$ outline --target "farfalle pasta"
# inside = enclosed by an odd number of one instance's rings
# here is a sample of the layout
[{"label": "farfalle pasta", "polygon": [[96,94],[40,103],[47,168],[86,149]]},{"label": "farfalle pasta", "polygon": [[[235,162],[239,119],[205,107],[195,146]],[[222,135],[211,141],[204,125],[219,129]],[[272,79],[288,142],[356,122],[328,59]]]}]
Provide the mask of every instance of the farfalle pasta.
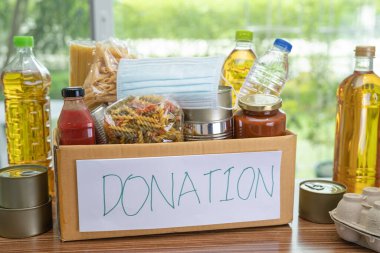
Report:
[{"label": "farfalle pasta", "polygon": [[104,125],[105,131],[111,144],[142,143],[176,142],[183,141],[183,113],[181,108],[173,101],[165,97],[153,95],[148,95],[136,97],[132,96],[121,100],[111,105],[106,109]]}]

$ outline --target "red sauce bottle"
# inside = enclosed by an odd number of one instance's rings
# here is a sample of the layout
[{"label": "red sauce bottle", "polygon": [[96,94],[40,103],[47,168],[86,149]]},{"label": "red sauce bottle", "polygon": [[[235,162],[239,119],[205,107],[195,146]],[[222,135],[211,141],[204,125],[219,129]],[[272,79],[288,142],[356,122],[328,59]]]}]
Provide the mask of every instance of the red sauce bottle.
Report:
[{"label": "red sauce bottle", "polygon": [[282,103],[281,98],[272,95],[262,94],[254,94],[252,95],[247,95],[239,99],[239,105],[241,109],[234,114],[234,138],[241,138],[268,137],[286,135],[286,114],[280,110]]},{"label": "red sauce bottle", "polygon": [[90,145],[96,143],[95,134],[95,129],[94,122],[88,109],[84,103],[83,99],[84,95],[84,89],[80,87],[70,87],[62,89],[62,95],[64,98],[64,104],[58,121],[59,137],[60,145]]}]

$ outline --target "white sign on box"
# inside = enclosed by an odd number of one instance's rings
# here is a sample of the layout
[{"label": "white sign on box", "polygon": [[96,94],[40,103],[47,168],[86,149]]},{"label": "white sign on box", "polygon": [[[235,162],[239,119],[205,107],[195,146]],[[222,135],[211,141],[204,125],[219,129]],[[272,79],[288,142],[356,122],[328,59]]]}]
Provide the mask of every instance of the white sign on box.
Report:
[{"label": "white sign on box", "polygon": [[77,174],[79,217],[79,232],[152,229],[232,223],[276,219],[280,218],[280,181],[281,151],[271,151],[269,152],[256,152],[177,156],[112,159],[77,160]]}]

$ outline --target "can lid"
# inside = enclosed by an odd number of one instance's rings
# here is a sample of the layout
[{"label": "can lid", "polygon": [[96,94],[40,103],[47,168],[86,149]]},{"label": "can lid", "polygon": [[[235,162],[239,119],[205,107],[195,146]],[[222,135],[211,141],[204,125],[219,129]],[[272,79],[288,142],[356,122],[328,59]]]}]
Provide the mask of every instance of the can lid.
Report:
[{"label": "can lid", "polygon": [[346,191],[346,186],[340,183],[334,181],[322,180],[308,180],[300,183],[300,189],[311,192],[323,194],[340,194]]},{"label": "can lid", "polygon": [[270,111],[275,110],[281,108],[282,104],[282,99],[276,96],[271,95],[267,94],[253,94],[249,95],[246,95],[240,98],[238,102],[240,108],[244,109],[242,110],[255,111],[261,112],[264,111]]},{"label": "can lid", "polygon": [[22,166],[18,166],[14,167],[10,167],[6,168],[0,170],[0,177],[3,178],[22,178],[35,176],[46,172],[47,171],[45,167],[41,167],[35,166],[37,167],[31,166],[26,166],[20,167]]}]

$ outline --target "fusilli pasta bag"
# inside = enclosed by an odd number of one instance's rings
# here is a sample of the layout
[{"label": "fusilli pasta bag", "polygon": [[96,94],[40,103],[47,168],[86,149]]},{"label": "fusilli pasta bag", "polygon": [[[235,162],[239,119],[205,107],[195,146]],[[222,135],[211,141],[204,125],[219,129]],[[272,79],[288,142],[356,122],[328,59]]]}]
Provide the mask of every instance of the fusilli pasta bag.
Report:
[{"label": "fusilli pasta bag", "polygon": [[122,99],[107,107],[105,114],[104,127],[110,143],[113,144],[140,143],[178,142],[183,141],[183,114],[182,110],[176,102],[165,97],[156,95],[132,96]]}]

